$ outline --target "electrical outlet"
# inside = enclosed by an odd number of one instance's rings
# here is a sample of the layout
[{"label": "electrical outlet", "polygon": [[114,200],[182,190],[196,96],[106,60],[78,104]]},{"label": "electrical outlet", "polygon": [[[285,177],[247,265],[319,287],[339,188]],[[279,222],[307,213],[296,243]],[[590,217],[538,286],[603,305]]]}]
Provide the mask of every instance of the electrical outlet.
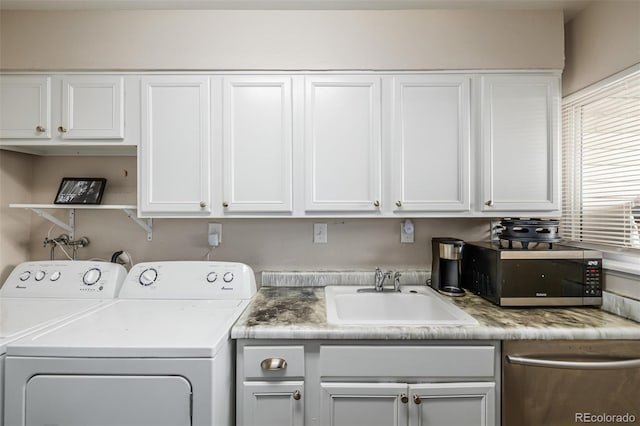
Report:
[{"label": "electrical outlet", "polygon": [[208,245],[211,247],[216,247],[220,245],[222,241],[222,225],[219,223],[208,223]]},{"label": "electrical outlet", "polygon": [[400,243],[414,243],[414,225],[412,221],[406,218],[401,224],[401,233],[400,231],[401,238]]},{"label": "electrical outlet", "polygon": [[314,243],[327,243],[327,224],[325,223],[314,223],[313,232],[313,239]]}]

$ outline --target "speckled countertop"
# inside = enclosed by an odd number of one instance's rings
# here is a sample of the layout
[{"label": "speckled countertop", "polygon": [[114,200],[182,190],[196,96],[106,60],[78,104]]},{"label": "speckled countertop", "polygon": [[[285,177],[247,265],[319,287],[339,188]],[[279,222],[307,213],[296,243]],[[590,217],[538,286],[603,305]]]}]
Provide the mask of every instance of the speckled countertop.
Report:
[{"label": "speckled countertop", "polygon": [[640,339],[640,323],[617,316],[597,308],[582,307],[574,308],[501,308],[477,296],[468,293],[465,297],[449,298],[454,304],[475,318],[479,324],[471,326],[432,326],[428,327],[366,326],[340,326],[327,323],[324,287],[262,287],[231,331],[232,339],[373,339],[398,340],[423,339],[487,339],[492,340],[555,339]]}]

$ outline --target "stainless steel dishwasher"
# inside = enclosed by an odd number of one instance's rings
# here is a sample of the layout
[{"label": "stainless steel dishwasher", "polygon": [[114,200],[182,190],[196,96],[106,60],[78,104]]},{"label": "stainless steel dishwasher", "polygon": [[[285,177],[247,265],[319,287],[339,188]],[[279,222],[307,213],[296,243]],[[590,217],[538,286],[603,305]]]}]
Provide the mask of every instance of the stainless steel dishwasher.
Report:
[{"label": "stainless steel dishwasher", "polygon": [[640,424],[640,341],[635,340],[597,341],[504,341],[503,349],[502,426],[558,426],[586,424],[595,425]]}]

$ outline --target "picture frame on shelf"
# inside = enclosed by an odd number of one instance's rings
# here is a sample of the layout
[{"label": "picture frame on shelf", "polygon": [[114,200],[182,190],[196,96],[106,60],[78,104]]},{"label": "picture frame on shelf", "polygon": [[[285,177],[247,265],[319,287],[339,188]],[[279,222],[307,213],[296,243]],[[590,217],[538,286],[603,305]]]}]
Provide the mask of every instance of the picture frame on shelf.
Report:
[{"label": "picture frame on shelf", "polygon": [[106,185],[106,178],[71,177],[63,177],[53,204],[82,204],[97,205],[101,203],[102,198]]}]

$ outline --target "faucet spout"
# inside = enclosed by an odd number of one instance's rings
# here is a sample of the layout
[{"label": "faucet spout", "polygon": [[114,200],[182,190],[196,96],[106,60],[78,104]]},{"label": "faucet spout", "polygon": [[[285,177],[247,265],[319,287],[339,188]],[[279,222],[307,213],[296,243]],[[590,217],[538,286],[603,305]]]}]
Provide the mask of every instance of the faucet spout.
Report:
[{"label": "faucet spout", "polygon": [[376,268],[375,275],[375,291],[378,292],[382,292],[384,287],[384,283],[387,278],[391,279],[391,271],[384,272],[384,273],[378,268]]}]

